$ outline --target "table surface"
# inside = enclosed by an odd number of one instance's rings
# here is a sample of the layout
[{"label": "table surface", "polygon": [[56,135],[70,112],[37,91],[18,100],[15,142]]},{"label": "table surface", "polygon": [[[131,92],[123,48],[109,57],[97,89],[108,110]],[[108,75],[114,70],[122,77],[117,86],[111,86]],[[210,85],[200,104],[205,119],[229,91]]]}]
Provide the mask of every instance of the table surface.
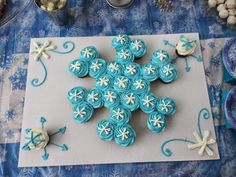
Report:
[{"label": "table surface", "polygon": [[[236,31],[225,26],[215,17],[215,11],[210,11],[207,7],[207,1],[197,0],[186,0],[174,1],[172,11],[167,13],[161,11],[161,9],[153,4],[153,0],[135,0],[134,4],[128,9],[114,9],[108,6],[104,0],[70,0],[70,10],[76,21],[72,25],[64,27],[59,27],[53,24],[33,3],[12,22],[7,26],[0,29],[0,176],[66,176],[100,177],[139,176],[214,176],[236,176],[236,132],[225,128],[220,96],[221,92],[227,85],[223,83],[222,72],[223,74],[220,52],[228,38],[227,37],[236,37]],[[152,34],[175,33],[184,33],[186,32],[199,32],[200,34],[205,70],[215,126],[221,159],[212,161],[173,162],[157,163],[144,163],[122,164],[69,166],[63,167],[23,168],[17,168],[19,145],[24,99],[28,60],[29,41],[31,37],[87,36],[94,36],[115,35],[120,33],[133,34]]]}]

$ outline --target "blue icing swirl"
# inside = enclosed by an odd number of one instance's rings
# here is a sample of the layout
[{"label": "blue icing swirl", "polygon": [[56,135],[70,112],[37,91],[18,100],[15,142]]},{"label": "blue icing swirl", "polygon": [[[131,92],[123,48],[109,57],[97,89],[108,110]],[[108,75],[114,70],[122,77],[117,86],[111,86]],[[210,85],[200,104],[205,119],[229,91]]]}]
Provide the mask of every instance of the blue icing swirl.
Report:
[{"label": "blue icing swirl", "polygon": [[163,82],[169,83],[173,81],[177,78],[178,74],[178,72],[175,66],[176,65],[170,64],[166,64],[168,65],[165,65],[161,67],[160,67],[159,71],[160,77],[161,78]]},{"label": "blue icing swirl", "polygon": [[156,80],[157,78],[158,80],[159,74],[159,69],[157,65],[153,63],[147,63],[143,65],[141,71],[143,78],[151,82]]},{"label": "blue icing swirl", "polygon": [[146,113],[150,113],[154,111],[156,108],[157,101],[158,101],[156,96],[153,95],[155,94],[149,93],[144,93],[146,94],[142,94],[140,97],[140,107],[142,111]]},{"label": "blue icing swirl", "polygon": [[129,36],[125,35],[117,35],[119,36],[115,36],[112,40],[112,45],[116,50],[123,49],[127,48],[128,47],[130,43],[130,39]]},{"label": "blue icing swirl", "polygon": [[128,91],[124,93],[123,93],[121,97],[121,102],[123,106],[131,111],[133,111],[137,109],[138,109],[139,105],[139,99],[137,95],[132,91]]},{"label": "blue icing swirl", "polygon": [[87,93],[87,90],[83,87],[76,87],[72,88],[72,89],[68,91],[67,95],[67,99],[69,100],[71,104],[77,104],[84,101],[86,97]]},{"label": "blue icing swirl", "polygon": [[133,62],[135,57],[134,56],[130,50],[128,49],[123,49],[116,51],[116,56],[115,56],[117,61],[121,63],[122,64],[128,63],[129,62]]},{"label": "blue icing swirl", "polygon": [[108,90],[104,91],[103,98],[104,102],[104,106],[111,109],[112,108],[118,106],[120,103],[120,98],[116,91],[113,89],[106,89]]},{"label": "blue icing swirl", "polygon": [[118,74],[119,75],[123,74],[123,67],[119,62],[115,61],[110,61],[112,62],[108,62],[107,67],[107,72],[108,74],[114,76],[115,78]]},{"label": "blue icing swirl", "polygon": [[133,40],[130,44],[129,48],[136,58],[140,58],[144,56],[146,54],[147,50],[146,45],[144,41],[140,39],[135,39],[137,40]]},{"label": "blue icing swirl", "polygon": [[176,105],[175,101],[170,98],[166,97],[161,99],[160,99],[158,103],[157,104],[157,109],[160,113],[168,116],[169,115],[173,115],[176,111]]},{"label": "blue icing swirl", "polygon": [[124,75],[130,78],[132,78],[136,77],[140,75],[140,65],[136,63],[132,62],[127,62],[129,63],[124,64]]},{"label": "blue icing swirl", "polygon": [[116,127],[115,134],[115,142],[119,145],[126,147],[134,143],[136,135],[136,134],[134,130],[131,126],[132,125],[126,124],[125,125],[119,126]]},{"label": "blue icing swirl", "polygon": [[94,110],[92,106],[89,103],[83,102],[82,103],[76,104],[73,108],[72,112],[74,120],[79,123],[83,123],[88,121],[92,117]]},{"label": "blue icing swirl", "polygon": [[103,102],[102,93],[99,89],[95,88],[91,89],[89,92],[88,90],[87,97],[87,102],[93,106],[95,108],[99,108],[103,106]]},{"label": "blue icing swirl", "polygon": [[110,109],[110,118],[111,122],[112,122],[117,125],[123,125],[128,123],[131,118],[131,111],[125,108],[122,107],[124,106],[117,106],[117,107]]},{"label": "blue icing swirl", "polygon": [[100,138],[101,139],[105,141],[109,141],[113,140],[114,136],[114,126],[112,122],[108,120],[99,120],[98,124],[96,128],[97,133]]},{"label": "blue icing swirl", "polygon": [[87,62],[86,61],[75,59],[77,60],[73,60],[72,63],[71,61],[68,67],[69,72],[74,75],[78,77],[84,77],[88,74],[89,70],[89,67]]},{"label": "blue icing swirl", "polygon": [[140,78],[135,78],[132,82],[131,90],[133,90],[136,94],[140,94],[149,92],[150,88],[150,84],[147,80]]},{"label": "blue icing swirl", "polygon": [[121,92],[125,91],[130,89],[131,83],[130,79],[128,77],[124,76],[117,76],[114,81],[114,86],[113,86],[116,91]]},{"label": "blue icing swirl", "polygon": [[169,55],[167,51],[163,50],[159,50],[161,49],[154,51],[151,57],[151,60],[152,62],[160,67],[160,66],[165,65],[171,62],[171,58],[170,60]]},{"label": "blue icing swirl", "polygon": [[102,90],[103,91],[107,89],[112,87],[113,85],[113,77],[107,74],[103,75],[97,78],[96,81],[96,87]]},{"label": "blue icing swirl", "polygon": [[93,59],[95,60],[91,61],[89,68],[89,75],[92,77],[97,78],[106,72],[106,64],[105,60],[99,58],[97,59]]},{"label": "blue icing swirl", "polygon": [[167,122],[165,116],[161,114],[158,112],[155,112],[151,113],[148,117],[147,121],[147,125],[150,131],[154,133],[159,133],[164,131],[167,125]]},{"label": "blue icing swirl", "polygon": [[94,59],[99,57],[99,54],[97,50],[94,46],[88,46],[84,48],[83,48],[80,53],[81,58],[80,56],[80,58],[86,60],[86,61],[90,61],[94,60]]}]

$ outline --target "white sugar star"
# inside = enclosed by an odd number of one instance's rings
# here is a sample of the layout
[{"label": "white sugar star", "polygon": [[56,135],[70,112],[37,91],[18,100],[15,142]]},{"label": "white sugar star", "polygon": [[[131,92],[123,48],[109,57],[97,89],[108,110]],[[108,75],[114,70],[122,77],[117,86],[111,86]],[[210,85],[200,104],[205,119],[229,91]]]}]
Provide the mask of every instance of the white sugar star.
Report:
[{"label": "white sugar star", "polygon": [[86,48],[82,51],[82,52],[85,57],[88,58],[92,56],[93,55],[90,49]]},{"label": "white sugar star", "polygon": [[163,67],[165,69],[163,71],[166,75],[167,76],[170,74],[172,74],[172,70],[174,70],[174,68],[172,67],[169,66],[171,65],[168,65]]},{"label": "white sugar star", "polygon": [[155,99],[153,98],[149,98],[149,96],[147,96],[143,99],[142,100],[143,104],[147,106],[147,107],[154,106],[153,100]]},{"label": "white sugar star", "polygon": [[114,63],[110,63],[108,67],[109,67],[109,68],[112,72],[117,71],[118,71],[119,67],[118,64]]},{"label": "white sugar star", "polygon": [[115,93],[111,91],[108,91],[106,95],[105,96],[106,100],[110,102],[114,102],[114,99],[116,99]]},{"label": "white sugar star", "polygon": [[167,113],[168,111],[168,107],[170,107],[171,109],[172,105],[170,105],[170,101],[166,103],[165,102],[163,99],[162,102],[160,105],[161,109],[166,111]]},{"label": "white sugar star", "polygon": [[76,90],[72,93],[71,91],[70,93],[70,97],[68,98],[73,99],[76,101],[78,100],[76,99],[82,99],[83,97],[82,98],[83,91],[80,90],[78,93],[78,90]]},{"label": "white sugar star", "polygon": [[137,80],[134,82],[134,87],[135,85],[136,89],[143,89],[145,85],[144,84],[142,81],[143,80]]},{"label": "white sugar star", "polygon": [[164,125],[164,121],[161,120],[161,117],[156,117],[155,115],[151,121],[151,123],[152,121],[154,126],[158,126],[159,129],[162,125],[163,123]]},{"label": "white sugar star", "polygon": [[72,112],[77,116],[84,117],[85,114],[86,116],[85,108],[84,107],[80,109],[79,107],[75,110],[77,111]]},{"label": "white sugar star", "polygon": [[117,136],[117,137],[121,137],[122,140],[127,139],[129,134],[129,132],[125,127],[123,130],[119,130],[120,134],[118,135]]},{"label": "white sugar star", "polygon": [[124,88],[127,86],[124,84],[128,82],[128,79],[123,77],[119,78],[117,78],[117,80],[114,84],[119,86],[117,87]]},{"label": "white sugar star", "polygon": [[37,54],[34,57],[34,58],[36,61],[40,59],[41,55],[42,56],[47,59],[51,58],[50,57],[46,52],[47,51],[56,49],[56,46],[52,46],[51,43],[51,41],[47,41],[42,44],[44,45],[38,44],[40,43],[34,42],[33,44],[35,48],[36,49],[30,52],[32,54]]},{"label": "white sugar star", "polygon": [[93,62],[91,68],[94,70],[92,71],[96,71],[99,70],[101,68],[102,64],[97,61]]},{"label": "white sugar star", "polygon": [[155,68],[150,65],[146,67],[145,66],[145,71],[149,74],[153,74],[155,72]]},{"label": "white sugar star", "polygon": [[136,99],[133,93],[129,94],[131,95],[125,95],[125,98],[124,99],[126,100],[126,104],[134,104]]},{"label": "white sugar star", "polygon": [[98,96],[99,94],[94,92],[93,90],[89,95],[88,93],[88,100],[94,102],[98,100]]},{"label": "white sugar star", "polygon": [[129,52],[126,50],[125,52],[122,48],[121,52],[119,52],[120,59],[121,58],[127,59],[129,56]]},{"label": "white sugar star", "polygon": [[81,63],[78,61],[74,62],[76,63],[71,63],[70,68],[74,73],[75,70],[79,70],[81,66]]},{"label": "white sugar star", "polygon": [[106,123],[104,127],[104,125],[101,125],[101,129],[99,126],[98,129],[100,132],[100,136],[104,131],[107,136],[111,130],[112,129],[108,127],[109,123]]},{"label": "white sugar star", "polygon": [[102,78],[99,78],[98,84],[101,86],[107,86],[109,83],[109,79],[105,77],[100,77]]},{"label": "white sugar star", "polygon": [[125,41],[125,36],[123,35],[118,35],[116,38],[118,42],[120,42],[122,45]]},{"label": "white sugar star", "polygon": [[130,65],[126,67],[128,73],[132,74],[132,75],[136,73],[136,71],[135,66]]},{"label": "white sugar star", "polygon": [[161,61],[168,56],[161,51],[160,50],[157,54],[157,56]]},{"label": "white sugar star", "polygon": [[114,110],[113,111],[114,115],[113,113],[112,117],[116,117],[116,119],[121,119],[119,118],[123,119],[124,117],[124,111],[119,108],[116,110],[118,111]]},{"label": "white sugar star", "polygon": [[138,50],[142,47],[141,42],[142,41],[135,40],[133,44],[132,48]]}]

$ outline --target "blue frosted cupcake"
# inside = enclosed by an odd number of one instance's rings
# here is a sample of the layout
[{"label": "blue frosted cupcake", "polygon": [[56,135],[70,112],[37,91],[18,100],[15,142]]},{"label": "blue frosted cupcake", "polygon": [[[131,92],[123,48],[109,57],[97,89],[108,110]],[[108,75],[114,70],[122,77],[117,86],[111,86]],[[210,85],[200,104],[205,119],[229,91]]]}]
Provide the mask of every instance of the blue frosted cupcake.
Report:
[{"label": "blue frosted cupcake", "polygon": [[115,56],[117,61],[121,63],[122,64],[128,63],[129,62],[133,62],[135,57],[134,56],[130,50],[128,49],[120,49],[122,50],[117,50],[116,52],[116,56]]},{"label": "blue frosted cupcake", "polygon": [[139,95],[140,94],[149,92],[150,88],[150,84],[147,80],[139,78],[135,78],[137,79],[134,79],[132,83],[131,90],[135,91],[133,92]]},{"label": "blue frosted cupcake", "polygon": [[123,106],[131,111],[133,111],[139,108],[139,99],[137,95],[133,92],[132,91],[128,91],[124,93],[123,93],[121,97],[121,103]]},{"label": "blue frosted cupcake", "polygon": [[102,90],[103,91],[107,89],[112,87],[113,85],[113,79],[115,79],[111,76],[107,74],[103,75],[97,78],[96,81],[96,87]]},{"label": "blue frosted cupcake", "polygon": [[104,106],[110,109],[119,105],[120,103],[120,98],[116,91],[113,89],[109,89],[105,91],[104,90],[103,98],[104,102]]},{"label": "blue frosted cupcake", "polygon": [[99,108],[103,106],[103,100],[102,93],[99,89],[95,88],[93,90],[92,88],[89,92],[88,90],[87,97],[87,99],[86,99],[89,104],[93,106],[93,108]]},{"label": "blue frosted cupcake", "polygon": [[166,119],[165,116],[157,112],[155,112],[151,113],[148,117],[147,122],[147,126],[151,132],[155,133],[159,133],[164,131],[167,125]]},{"label": "blue frosted cupcake", "polygon": [[72,88],[72,89],[68,91],[67,95],[67,99],[71,102],[69,103],[76,104],[77,104],[84,101],[86,97],[87,93],[87,90],[83,87],[76,87]]},{"label": "blue frosted cupcake", "polygon": [[170,64],[166,64],[168,65],[165,65],[161,67],[160,67],[159,71],[160,77],[161,78],[163,82],[168,83],[172,82],[173,81],[177,78],[178,74],[178,72],[175,66],[176,65]]},{"label": "blue frosted cupcake", "polygon": [[117,106],[117,107],[110,109],[110,118],[111,122],[112,122],[116,125],[123,125],[128,123],[131,118],[131,111],[127,109],[123,108],[123,106]]},{"label": "blue frosted cupcake", "polygon": [[160,67],[161,66],[168,64],[171,60],[169,57],[169,55],[167,51],[163,50],[159,50],[161,49],[154,51],[151,57],[151,61],[155,64]]},{"label": "blue frosted cupcake", "polygon": [[119,126],[116,127],[115,134],[115,142],[119,145],[126,147],[134,143],[136,135],[136,134],[134,130],[131,126],[132,125],[126,124],[125,125]]},{"label": "blue frosted cupcake", "polygon": [[93,59],[95,60],[91,61],[91,63],[89,67],[89,75],[92,77],[97,78],[106,72],[106,64],[105,60],[101,59]]},{"label": "blue frosted cupcake", "polygon": [[169,115],[173,115],[176,111],[176,105],[175,101],[170,98],[166,98],[168,97],[160,99],[158,103],[157,104],[157,109],[161,114],[169,116]]},{"label": "blue frosted cupcake", "polygon": [[130,78],[132,78],[136,77],[140,75],[140,65],[136,63],[132,62],[131,62],[124,64],[124,75]]},{"label": "blue frosted cupcake", "polygon": [[158,100],[157,100],[156,96],[155,96],[151,93],[144,93],[146,94],[142,94],[140,97],[140,107],[142,111],[146,113],[150,113],[154,111],[155,109],[156,111],[156,105]]},{"label": "blue frosted cupcake", "polygon": [[143,78],[151,82],[157,80],[159,76],[159,69],[157,65],[150,62],[151,63],[144,64],[142,67],[141,71]]},{"label": "blue frosted cupcake", "polygon": [[135,39],[137,40],[133,40],[130,44],[129,48],[136,58],[140,58],[144,56],[146,54],[147,50],[146,46],[143,40],[139,39]]},{"label": "blue frosted cupcake", "polygon": [[99,54],[97,50],[94,46],[88,46],[84,48],[83,48],[80,53],[81,58],[80,56],[80,58],[85,60],[86,61],[90,61],[94,60],[94,59],[99,57]]},{"label": "blue frosted cupcake", "polygon": [[94,111],[92,106],[89,103],[83,102],[82,103],[75,105],[72,112],[74,120],[79,123],[83,123],[89,121],[92,116]]},{"label": "blue frosted cupcake", "polygon": [[109,141],[113,140],[114,136],[114,127],[113,123],[112,123],[108,120],[100,120],[98,123],[97,127],[96,128],[97,133],[100,138],[101,139],[105,141]]},{"label": "blue frosted cupcake", "polygon": [[123,66],[119,63],[116,61],[110,61],[112,62],[108,62],[107,67],[107,73],[112,76],[115,77],[119,75],[123,74]]},{"label": "blue frosted cupcake", "polygon": [[73,60],[72,63],[71,61],[68,67],[69,72],[74,75],[78,77],[84,77],[88,74],[89,70],[88,62],[76,59],[77,60]]},{"label": "blue frosted cupcake", "polygon": [[128,48],[128,47],[130,43],[130,38],[126,35],[117,35],[119,36],[115,36],[112,40],[112,45],[116,50]]},{"label": "blue frosted cupcake", "polygon": [[114,81],[114,86],[113,86],[116,91],[121,92],[129,90],[131,85],[131,82],[129,78],[125,76],[117,76]]}]

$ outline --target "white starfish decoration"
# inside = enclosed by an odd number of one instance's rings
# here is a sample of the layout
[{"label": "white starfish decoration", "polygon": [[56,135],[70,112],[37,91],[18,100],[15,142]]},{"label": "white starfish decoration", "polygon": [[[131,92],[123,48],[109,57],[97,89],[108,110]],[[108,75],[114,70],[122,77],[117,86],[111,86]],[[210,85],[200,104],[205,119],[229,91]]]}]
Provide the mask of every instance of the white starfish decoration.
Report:
[{"label": "white starfish decoration", "polygon": [[123,88],[124,88],[127,86],[124,84],[128,82],[128,79],[123,77],[120,78],[117,78],[117,82],[116,80],[115,85],[118,85],[118,87]]},{"label": "white starfish decoration", "polygon": [[122,45],[125,41],[125,36],[123,35],[118,35],[116,38],[118,42],[120,42]]},{"label": "white starfish decoration", "polygon": [[149,98],[149,96],[147,96],[143,99],[142,100],[143,104],[148,107],[153,106],[154,106],[153,100],[155,100],[153,98]]},{"label": "white starfish decoration", "polygon": [[72,112],[77,116],[84,117],[85,114],[86,116],[85,108],[84,107],[80,109],[79,107],[75,110],[77,111]]},{"label": "white starfish decoration", "polygon": [[35,50],[31,51],[31,54],[37,54],[34,57],[34,58],[37,62],[40,58],[42,56],[47,59],[51,58],[50,57],[46,52],[47,51],[56,49],[56,46],[51,45],[51,41],[47,41],[42,44],[44,45],[38,44],[40,43],[34,42],[33,44],[35,48]]},{"label": "white starfish decoration", "polygon": [[154,116],[152,120],[150,121],[153,122],[153,125],[158,127],[159,129],[162,125],[163,123],[164,125],[164,121],[161,120],[161,117],[157,116],[159,117]]},{"label": "white starfish decoration", "polygon": [[141,42],[137,40],[135,40],[133,44],[132,48],[138,50],[143,46],[140,44]]},{"label": "white starfish decoration", "polygon": [[116,119],[121,119],[119,118],[123,119],[124,117],[124,111],[119,108],[116,110],[118,111],[114,110],[113,111],[114,115],[113,113],[112,117],[116,117]]},{"label": "white starfish decoration", "polygon": [[71,99],[75,99],[73,100],[77,101],[77,99],[82,99],[83,97],[82,98],[83,91],[80,90],[78,93],[78,90],[76,90],[72,93],[71,91],[69,99],[70,98]]},{"label": "white starfish decoration", "polygon": [[98,84],[101,86],[107,86],[109,83],[109,79],[105,77],[100,77],[102,78],[99,78]]},{"label": "white starfish decoration", "polygon": [[203,132],[205,133],[204,134],[202,140],[199,135],[195,130],[193,133],[193,134],[197,141],[197,143],[193,144],[188,144],[187,148],[191,150],[193,149],[200,148],[198,152],[199,155],[202,156],[205,150],[209,157],[215,156],[214,155],[214,154],[213,150],[208,147],[207,145],[215,144],[216,143],[215,139],[209,139],[210,133],[211,132],[207,130]]},{"label": "white starfish decoration", "polygon": [[100,136],[104,131],[107,136],[111,130],[112,129],[108,127],[109,123],[108,123],[106,124],[104,125],[106,126],[102,125],[101,124],[101,129],[99,126],[98,129],[100,132]]},{"label": "white starfish decoration", "polygon": [[93,102],[97,101],[98,99],[99,94],[94,92],[93,90],[89,95],[88,93],[88,100],[89,100]]},{"label": "white starfish decoration", "polygon": [[118,70],[119,68],[118,64],[114,63],[110,63],[108,67],[109,67],[109,69],[113,72]]},{"label": "white starfish decoration", "polygon": [[98,62],[100,61],[95,61],[94,63],[93,61],[91,68],[94,70],[92,71],[96,71],[100,69],[102,65],[102,64]]},{"label": "white starfish decoration", "polygon": [[166,75],[167,76],[170,74],[172,74],[172,70],[174,70],[174,68],[173,67],[169,67],[171,66],[169,65],[163,67],[164,70],[163,71]]},{"label": "white starfish decoration", "polygon": [[114,102],[114,99],[116,99],[115,93],[111,91],[108,91],[106,95],[105,96],[107,101],[112,102]]},{"label": "white starfish decoration", "polygon": [[134,82],[134,86],[137,88],[135,89],[143,89],[145,85],[142,81],[143,80],[137,80]]},{"label": "white starfish decoration", "polygon": [[157,56],[161,61],[168,56],[161,51],[160,50],[157,54]]},{"label": "white starfish decoration", "polygon": [[128,73],[132,74],[132,75],[136,73],[136,71],[135,66],[130,65],[126,67]]},{"label": "white starfish decoration", "polygon": [[126,100],[126,104],[134,104],[136,99],[133,93],[129,94],[131,95],[125,95],[125,98],[124,99]]},{"label": "white starfish decoration", "polygon": [[122,140],[127,139],[129,134],[129,132],[125,127],[123,130],[119,130],[120,134],[118,135],[117,136],[117,137],[121,137]]},{"label": "white starfish decoration", "polygon": [[168,111],[168,107],[170,107],[171,109],[172,105],[170,105],[170,101],[166,103],[165,102],[163,99],[162,102],[160,105],[161,109],[166,111],[167,113]]},{"label": "white starfish decoration", "polygon": [[125,51],[122,49],[119,53],[120,58],[122,58],[127,59],[129,56],[129,52],[127,50]]},{"label": "white starfish decoration", "polygon": [[81,63],[78,61],[74,62],[76,63],[71,63],[70,68],[74,73],[75,70],[79,70],[81,66]]},{"label": "white starfish decoration", "polygon": [[83,55],[87,58],[91,57],[93,55],[90,49],[89,48],[85,48],[82,52]]},{"label": "white starfish decoration", "polygon": [[145,66],[145,71],[149,74],[153,74],[155,72],[155,68],[150,65],[146,67]]}]

